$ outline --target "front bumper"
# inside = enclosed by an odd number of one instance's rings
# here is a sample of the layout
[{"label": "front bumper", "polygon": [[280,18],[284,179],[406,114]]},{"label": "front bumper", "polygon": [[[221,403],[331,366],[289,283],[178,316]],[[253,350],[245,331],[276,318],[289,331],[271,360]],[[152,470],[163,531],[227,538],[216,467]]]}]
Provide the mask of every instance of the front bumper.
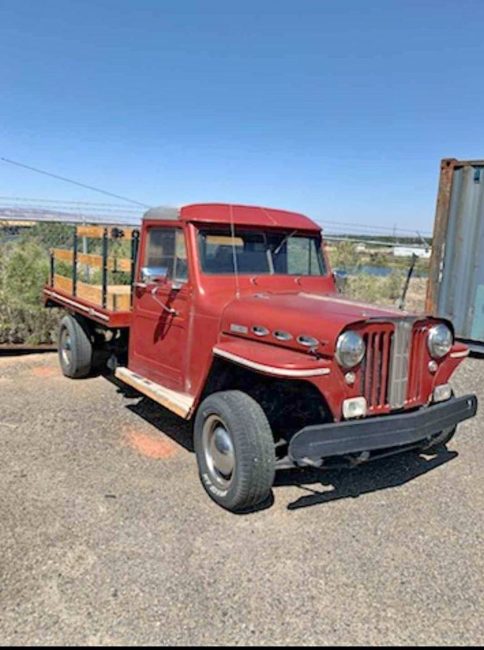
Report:
[{"label": "front bumper", "polygon": [[289,458],[297,464],[313,464],[326,457],[337,456],[394,448],[405,447],[427,441],[434,435],[446,429],[454,427],[458,423],[475,415],[477,410],[477,398],[474,394],[452,399],[448,401],[421,408],[415,411],[342,422],[308,426],[295,433],[289,444]]}]

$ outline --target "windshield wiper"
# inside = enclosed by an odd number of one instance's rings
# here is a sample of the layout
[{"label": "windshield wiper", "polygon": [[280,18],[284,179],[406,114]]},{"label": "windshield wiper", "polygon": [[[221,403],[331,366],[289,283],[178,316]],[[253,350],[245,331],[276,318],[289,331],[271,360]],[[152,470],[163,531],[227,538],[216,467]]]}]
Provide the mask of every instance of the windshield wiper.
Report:
[{"label": "windshield wiper", "polygon": [[279,244],[273,252],[273,255],[278,255],[278,254],[285,243],[292,237],[297,233],[297,230],[294,230],[283,238]]}]

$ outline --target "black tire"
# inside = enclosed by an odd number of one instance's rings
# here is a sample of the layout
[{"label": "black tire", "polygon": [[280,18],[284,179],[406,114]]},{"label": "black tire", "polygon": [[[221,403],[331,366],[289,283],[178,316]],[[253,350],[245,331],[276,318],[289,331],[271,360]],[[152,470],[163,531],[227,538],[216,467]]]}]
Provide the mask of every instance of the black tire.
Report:
[{"label": "black tire", "polygon": [[[457,428],[457,424],[455,426],[444,430],[436,435],[429,441],[420,447],[420,451],[429,452],[436,452],[443,447],[445,447],[455,435]],[[451,394],[452,398],[456,395],[452,389]]]},{"label": "black tire", "polygon": [[431,440],[420,447],[420,450],[426,452],[438,451],[438,449],[446,446],[454,436],[456,432],[457,426],[452,427],[452,428],[445,430],[434,436]]},{"label": "black tire", "polygon": [[70,378],[85,378],[91,373],[93,365],[93,347],[89,333],[88,326],[81,321],[81,319],[70,315],[65,315],[61,321],[59,329],[58,344],[58,352],[60,365],[64,375]]},{"label": "black tire", "polygon": [[[269,499],[275,475],[275,450],[274,441],[270,425],[262,408],[255,400],[244,392],[232,390],[212,394],[202,402],[196,415],[194,427],[194,444],[201,482],[209,496],[222,507],[233,512],[252,511]],[[214,469],[210,452],[207,452],[207,436],[214,436],[210,432],[211,426],[217,426],[230,435],[232,445],[231,451],[234,459],[233,471],[227,479]]]}]

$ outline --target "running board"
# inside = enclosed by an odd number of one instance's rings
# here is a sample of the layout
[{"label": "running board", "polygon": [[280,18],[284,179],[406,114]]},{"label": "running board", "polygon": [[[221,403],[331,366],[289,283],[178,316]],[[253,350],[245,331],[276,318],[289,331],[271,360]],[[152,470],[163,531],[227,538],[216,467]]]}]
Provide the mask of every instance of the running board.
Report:
[{"label": "running board", "polygon": [[117,378],[158,403],[185,419],[190,417],[194,401],[194,398],[189,395],[166,388],[141,376],[125,367],[117,367],[115,373],[116,378]]}]

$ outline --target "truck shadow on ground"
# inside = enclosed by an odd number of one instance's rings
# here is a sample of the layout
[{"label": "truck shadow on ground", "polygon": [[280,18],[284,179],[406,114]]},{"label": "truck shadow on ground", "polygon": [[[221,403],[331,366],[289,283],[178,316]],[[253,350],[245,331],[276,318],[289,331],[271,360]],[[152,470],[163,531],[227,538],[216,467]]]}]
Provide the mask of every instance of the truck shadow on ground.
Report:
[{"label": "truck shadow on ground", "polygon": [[[342,499],[353,498],[394,487],[399,487],[423,475],[456,458],[458,453],[443,447],[433,453],[424,455],[414,451],[407,451],[399,455],[395,455],[370,462],[351,469],[347,468],[334,469],[302,470],[282,470],[276,474],[274,487],[295,486],[307,493],[286,506],[291,510],[323,504]],[[317,483],[321,486],[322,490],[309,486]]]},{"label": "truck shadow on ground", "polygon": [[190,452],[194,452],[192,430],[192,423],[188,422],[152,400],[144,396],[133,388],[113,377],[110,376],[105,378],[116,386],[119,393],[129,399],[134,399],[139,398],[137,402],[127,404],[126,408],[154,427]]},{"label": "truck shadow on ground", "polygon": [[[458,453],[442,447],[424,455],[414,450],[376,460],[353,468],[325,469],[309,469],[279,470],[276,474],[273,488],[296,487],[305,493],[286,507],[291,510],[323,504],[342,499],[352,498],[403,485],[456,458]],[[192,423],[186,421],[114,378],[108,378],[126,398],[138,398],[139,401],[125,405],[128,409],[190,452],[194,452],[192,433]],[[259,511],[270,507],[274,500],[272,494],[268,501],[253,510]]]}]

